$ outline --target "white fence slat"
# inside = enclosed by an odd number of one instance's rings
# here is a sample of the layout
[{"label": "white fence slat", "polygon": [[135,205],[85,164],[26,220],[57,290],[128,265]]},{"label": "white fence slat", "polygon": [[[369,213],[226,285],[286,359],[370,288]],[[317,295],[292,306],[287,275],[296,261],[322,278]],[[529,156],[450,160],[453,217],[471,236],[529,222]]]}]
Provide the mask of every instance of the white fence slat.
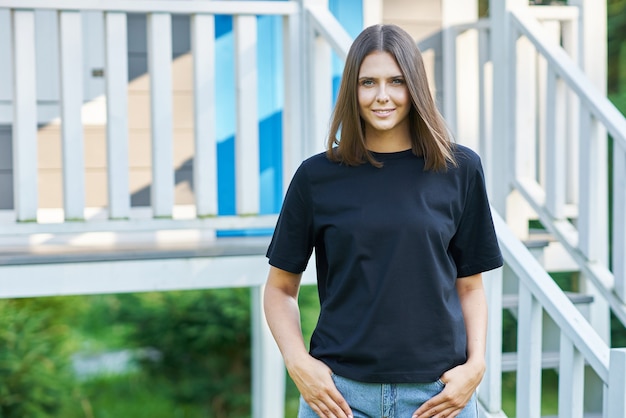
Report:
[{"label": "white fence slat", "polygon": [[[298,1],[207,1],[185,0],[135,0],[131,1],[125,0],[56,0],[52,2],[48,0],[19,0],[19,7],[26,9],[78,10],[93,11],[107,11],[137,13],[169,13],[184,14],[203,13],[229,15],[243,14],[260,15],[286,15],[298,12]],[[15,8],[16,0],[0,0],[0,8]]]},{"label": "white fence slat", "polygon": [[[13,85],[12,80],[13,64],[11,54],[12,31],[11,18],[11,11],[7,9],[0,9],[0,62],[4,62],[0,67],[0,102],[4,102],[7,103],[12,100],[12,95]],[[10,124],[9,120],[4,120],[2,113],[0,111],[0,124]]]},{"label": "white fence slat", "polygon": [[585,106],[581,105],[580,124],[579,181],[579,210],[577,223],[579,240],[578,249],[591,261],[596,261],[604,265],[608,265],[608,175],[606,168],[607,156],[607,140],[605,132],[599,121],[590,114]]},{"label": "white fence slat", "polygon": [[260,205],[260,175],[259,146],[257,86],[257,16],[234,16],[234,23],[236,80],[235,78],[237,116],[235,141],[236,187],[236,210],[238,214],[258,214]]},{"label": "white fence slat", "polygon": [[194,129],[195,152],[193,167],[193,177],[196,208],[198,217],[216,215],[218,211],[217,178],[216,120],[215,97],[215,27],[214,16],[205,14],[196,14],[191,16],[191,42],[193,65]]},{"label": "white fence slat", "polygon": [[486,350],[486,363],[489,365],[487,369],[478,391],[478,396],[488,412],[495,413],[501,410],[502,384],[502,303],[503,277],[503,269],[497,269],[483,273],[484,281],[489,284],[485,288],[488,308],[488,328]]},{"label": "white fence slat", "polygon": [[607,418],[621,418],[626,417],[626,348],[611,349],[610,360],[608,390],[608,401],[606,404],[608,411],[606,411],[604,416]]},{"label": "white fence slat", "polygon": [[537,83],[537,56],[536,51],[530,42],[525,38],[521,38],[518,42],[518,47],[517,52],[518,62],[517,91],[521,92],[517,96],[516,106],[517,118],[517,138],[515,150],[516,158],[516,176],[526,177],[535,179],[537,171],[536,161],[538,144],[536,139],[537,127],[537,114],[538,92],[536,87]]},{"label": "white fence slat", "polygon": [[172,100],[172,46],[171,15],[167,13],[150,13],[147,19],[148,45],[148,69],[150,76],[151,106],[152,165],[151,203],[155,217],[171,217],[174,201],[173,139]]},{"label": "white fence slat", "polygon": [[314,81],[314,87],[312,93],[313,101],[314,123],[309,125],[312,131],[312,135],[305,151],[307,155],[313,155],[323,151],[325,148],[325,139],[327,135],[332,109],[332,71],[331,50],[330,45],[321,37],[311,33],[311,51],[313,51],[313,59],[311,65],[310,74]]},{"label": "white fence slat", "polygon": [[613,250],[613,271],[615,279],[614,286],[614,291],[624,304],[626,301],[626,147],[615,142],[613,152]]},{"label": "white fence slat", "polygon": [[442,35],[443,61],[442,59],[442,72],[443,94],[442,113],[445,118],[451,132],[456,136],[460,134],[458,130],[457,109],[457,33],[451,27],[443,28]]},{"label": "white fence slat", "polygon": [[520,282],[519,291],[518,326],[518,345],[517,349],[518,361],[517,369],[516,416],[530,418],[541,418],[541,381],[542,331],[542,309],[541,305],[524,283]]},{"label": "white fence slat", "polygon": [[583,355],[575,347],[571,340],[563,333],[561,333],[560,345],[559,368],[558,394],[559,398],[558,405],[559,418],[583,418],[584,406],[584,372],[585,364]]},{"label": "white fence slat", "polygon": [[[580,128],[578,118],[580,114],[580,101],[577,95],[570,89],[568,89],[567,104],[568,108],[567,125],[567,144],[566,148],[567,152],[567,189],[566,202],[576,204],[578,201],[578,194],[579,174],[577,165],[579,160],[579,144],[578,137]],[[579,33],[578,30],[578,8],[574,7],[576,13],[576,17],[571,20],[561,22],[562,41],[563,47],[574,62],[578,62],[579,53],[578,48]]]},{"label": "white fence slat", "polygon": [[281,354],[273,338],[266,321],[263,309],[263,302],[264,286],[256,286],[251,288],[252,353],[252,418],[284,418],[284,408],[286,373],[285,368]]},{"label": "white fence slat", "polygon": [[546,104],[546,183],[546,205],[549,212],[557,219],[565,218],[566,157],[565,119],[566,113],[566,99],[564,82],[558,78],[552,68],[548,66],[547,75]]},{"label": "white fence slat", "polygon": [[82,27],[82,19],[79,11],[61,11],[58,15],[59,21],[60,75],[60,99],[63,169],[63,186],[64,216],[66,220],[84,220],[85,194],[84,144],[82,120],[83,84]]},{"label": "white fence slat", "polygon": [[11,16],[13,31],[13,45],[12,49],[13,69],[13,121],[12,126],[14,205],[17,221],[34,221],[37,217],[38,195],[37,176],[37,106],[36,99],[35,21],[34,12],[30,10],[13,10]]},{"label": "white fence slat", "polygon": [[304,96],[303,73],[303,62],[302,58],[304,54],[302,46],[302,19],[300,14],[295,14],[283,18],[283,46],[284,84],[284,101],[282,123],[282,192],[285,193],[293,175],[300,161],[304,160],[301,138],[305,138],[305,126],[308,121],[303,116]]},{"label": "white fence slat", "polygon": [[105,39],[105,72],[107,116],[107,161],[109,218],[114,219],[124,219],[130,216],[129,160],[128,103],[128,92],[127,20],[126,13],[108,12],[104,15]]}]

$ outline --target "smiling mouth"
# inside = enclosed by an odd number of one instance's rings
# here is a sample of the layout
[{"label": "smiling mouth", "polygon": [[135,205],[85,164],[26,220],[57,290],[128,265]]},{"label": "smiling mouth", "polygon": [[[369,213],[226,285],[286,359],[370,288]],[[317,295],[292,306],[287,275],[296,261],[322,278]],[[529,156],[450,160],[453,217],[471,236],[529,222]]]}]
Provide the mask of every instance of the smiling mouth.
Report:
[{"label": "smiling mouth", "polygon": [[382,109],[378,110],[373,110],[373,113],[380,116],[384,116],[388,115],[394,111],[396,109]]}]

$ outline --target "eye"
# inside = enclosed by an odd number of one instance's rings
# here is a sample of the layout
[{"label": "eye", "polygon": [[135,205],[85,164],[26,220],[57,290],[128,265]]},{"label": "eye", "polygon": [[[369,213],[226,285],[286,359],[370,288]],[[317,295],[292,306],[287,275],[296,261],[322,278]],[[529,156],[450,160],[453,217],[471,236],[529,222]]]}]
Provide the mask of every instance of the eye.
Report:
[{"label": "eye", "polygon": [[363,86],[367,87],[372,86],[374,85],[374,81],[371,79],[363,79],[360,81],[360,85]]},{"label": "eye", "polygon": [[392,80],[391,83],[395,85],[401,85],[405,83],[404,79],[402,78],[396,78]]}]

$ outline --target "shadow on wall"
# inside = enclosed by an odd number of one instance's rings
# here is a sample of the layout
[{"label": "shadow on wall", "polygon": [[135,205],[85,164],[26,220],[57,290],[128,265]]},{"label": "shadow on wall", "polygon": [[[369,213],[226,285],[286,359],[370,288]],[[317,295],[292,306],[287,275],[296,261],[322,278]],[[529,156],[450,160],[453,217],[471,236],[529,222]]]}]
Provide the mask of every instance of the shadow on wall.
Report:
[{"label": "shadow on wall", "polygon": [[[276,109],[276,99],[271,99],[259,123],[261,187],[261,213],[274,213],[279,210],[282,196],[281,166],[282,112],[269,109]],[[128,29],[129,81],[129,109],[141,107],[148,109],[149,88],[145,77],[147,73],[147,57],[146,16],[141,14],[128,14]],[[131,120],[130,133],[132,142],[142,144],[138,147],[130,145],[131,194],[131,206],[149,206],[151,193],[149,120],[141,114],[139,122]],[[193,204],[193,143],[190,114],[187,108],[174,102],[175,131],[173,137],[176,146],[185,151],[176,153],[175,172],[176,204]],[[233,118],[234,100],[229,89],[235,89],[232,77],[232,53],[229,44],[232,40],[232,19],[228,16],[215,16],[216,38],[223,47],[215,52],[219,55],[218,77],[220,81],[218,91],[220,107],[217,115],[221,125],[231,125]],[[39,161],[40,165],[40,182],[51,185],[40,188],[40,202],[43,207],[57,207],[62,205],[60,141],[58,131],[40,137]],[[235,168],[233,126],[218,132],[218,185],[220,214],[235,214]],[[85,136],[86,153],[91,155],[91,160],[86,156],[87,206],[106,205],[106,175],[105,168],[106,150],[104,133],[100,131],[99,135]],[[14,205],[12,147],[11,125],[0,125],[0,209],[12,209]],[[260,20],[259,45],[267,49],[258,52],[267,68],[259,69],[277,78],[281,76],[276,70],[274,61],[280,61],[276,51],[271,49],[273,45],[281,43],[271,22]],[[172,15],[172,33],[173,65],[177,66],[174,60],[191,62],[183,56],[190,53],[189,16]],[[174,72],[174,99],[190,103],[190,72],[178,73]],[[260,89],[270,89],[273,96],[281,95],[272,82],[265,77]],[[100,88],[87,88],[84,93],[91,95],[95,92],[101,95]],[[103,51],[90,51],[91,56],[96,56],[94,62],[98,62]],[[258,96],[265,99],[271,95],[264,91]],[[90,165],[94,159],[98,160],[97,167]],[[39,132],[46,130],[48,125],[42,125]],[[219,112],[229,114],[227,118]],[[41,197],[42,189],[46,197]]]}]

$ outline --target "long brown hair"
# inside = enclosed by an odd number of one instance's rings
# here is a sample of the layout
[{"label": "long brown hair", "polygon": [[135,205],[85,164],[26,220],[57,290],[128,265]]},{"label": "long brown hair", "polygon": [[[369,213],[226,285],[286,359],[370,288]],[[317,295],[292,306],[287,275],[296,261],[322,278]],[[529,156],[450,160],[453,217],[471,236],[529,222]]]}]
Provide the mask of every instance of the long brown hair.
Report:
[{"label": "long brown hair", "polygon": [[450,162],[454,166],[453,146],[444,120],[437,108],[431,95],[421,53],[415,42],[407,32],[395,25],[374,25],[365,29],[357,36],[350,49],[346,60],[337,100],[332,117],[327,145],[327,154],[329,159],[348,165],[358,165],[367,161],[378,167],[382,166],[366,148],[363,122],[360,116],[357,96],[358,78],[360,67],[366,56],[375,51],[387,52],[393,56],[402,72],[411,98],[412,106],[408,115],[413,153],[425,158],[425,170],[445,170]]}]

